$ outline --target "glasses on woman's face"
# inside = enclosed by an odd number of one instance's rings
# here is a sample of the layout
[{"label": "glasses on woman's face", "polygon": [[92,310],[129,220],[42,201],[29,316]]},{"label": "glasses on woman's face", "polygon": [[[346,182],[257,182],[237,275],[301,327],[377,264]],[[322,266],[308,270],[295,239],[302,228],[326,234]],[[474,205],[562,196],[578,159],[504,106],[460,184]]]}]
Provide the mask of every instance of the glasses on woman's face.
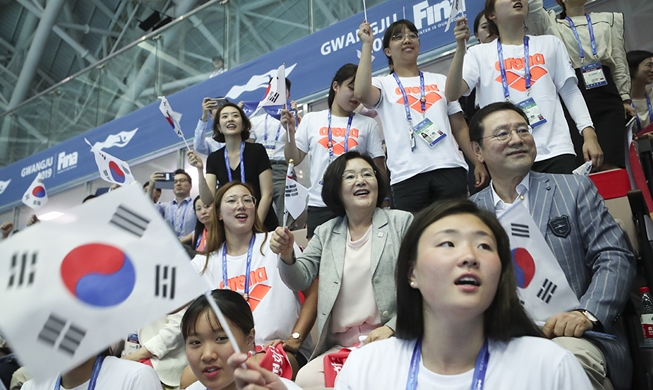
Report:
[{"label": "glasses on woman's face", "polygon": [[343,182],[350,184],[355,182],[359,175],[360,175],[363,180],[368,181],[375,178],[375,174],[374,170],[369,168],[365,168],[358,172],[350,171],[345,171],[342,177]]},{"label": "glasses on woman's face", "polygon": [[393,35],[392,35],[391,39],[394,41],[403,41],[407,36],[410,41],[416,40],[419,38],[418,34],[413,32],[410,32],[406,34],[404,33],[397,33]]},{"label": "glasses on woman's face", "polygon": [[514,131],[521,139],[525,139],[531,137],[532,137],[532,129],[530,125],[524,125],[514,129],[508,130],[504,129],[500,130],[495,134],[488,136],[482,138],[494,138],[500,142],[507,142],[510,138]]},{"label": "glasses on woman's face", "polygon": [[227,197],[223,199],[223,203],[228,207],[234,209],[238,207],[238,203],[241,201],[245,208],[251,208],[255,207],[256,203],[256,197],[249,195],[245,195],[241,197],[233,196]]}]

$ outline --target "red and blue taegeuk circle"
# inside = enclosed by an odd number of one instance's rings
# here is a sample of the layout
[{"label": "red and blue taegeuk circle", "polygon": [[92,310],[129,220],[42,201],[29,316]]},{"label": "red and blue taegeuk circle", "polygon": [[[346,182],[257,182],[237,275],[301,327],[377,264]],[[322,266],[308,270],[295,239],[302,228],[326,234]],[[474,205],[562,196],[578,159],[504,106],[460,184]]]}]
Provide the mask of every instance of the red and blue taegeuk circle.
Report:
[{"label": "red and blue taegeuk circle", "polygon": [[528,249],[519,247],[521,248],[516,248],[511,251],[515,274],[518,287],[523,289],[527,288],[533,279],[536,269],[534,261]]},{"label": "red and blue taegeuk circle", "polygon": [[32,191],[32,195],[38,198],[42,198],[46,196],[46,191],[44,187],[40,185],[38,185],[34,187]]},{"label": "red and blue taegeuk circle", "polygon": [[109,167],[109,171],[111,175],[115,182],[120,183],[124,183],[125,181],[125,174],[122,168],[117,165],[114,161],[110,161],[108,165]]},{"label": "red and blue taegeuk circle", "polygon": [[136,277],[135,269],[133,263],[121,249],[107,244],[93,243],[79,246],[70,251],[63,260],[60,268],[61,276],[65,286],[73,295],[86,304],[99,307],[108,307],[120,304],[130,296],[134,288]]}]

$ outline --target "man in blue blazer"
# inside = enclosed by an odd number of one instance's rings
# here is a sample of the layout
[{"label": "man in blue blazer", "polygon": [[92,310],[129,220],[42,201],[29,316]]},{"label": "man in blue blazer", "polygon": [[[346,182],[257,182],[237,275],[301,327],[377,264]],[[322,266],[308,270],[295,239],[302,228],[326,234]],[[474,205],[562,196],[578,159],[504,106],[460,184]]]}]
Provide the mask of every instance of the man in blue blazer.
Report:
[{"label": "man in blue blazer", "polygon": [[[596,188],[589,178],[583,176],[540,173],[531,170],[537,153],[528,118],[520,108],[509,102],[498,102],[486,106],[475,115],[470,124],[470,138],[473,150],[481,162],[485,163],[492,179],[491,185],[471,198],[478,206],[500,215],[515,202],[522,202],[539,228],[565,276],[569,286],[580,302],[579,307],[549,317],[542,329],[545,335],[575,354],[587,373],[595,389],[629,388],[632,368],[624,334],[615,324],[615,319],[624,308],[635,276],[634,257],[627,247],[623,231],[608,212]],[[616,339],[601,338],[584,335],[586,329],[617,335]]]}]

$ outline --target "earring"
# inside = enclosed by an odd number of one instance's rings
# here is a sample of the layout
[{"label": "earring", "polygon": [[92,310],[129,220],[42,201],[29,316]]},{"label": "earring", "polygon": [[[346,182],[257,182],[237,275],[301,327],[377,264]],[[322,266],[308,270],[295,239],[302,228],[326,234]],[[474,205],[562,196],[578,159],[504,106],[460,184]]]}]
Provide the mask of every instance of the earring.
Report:
[{"label": "earring", "polygon": [[415,281],[410,281],[410,286],[414,288],[416,287],[416,285]]}]

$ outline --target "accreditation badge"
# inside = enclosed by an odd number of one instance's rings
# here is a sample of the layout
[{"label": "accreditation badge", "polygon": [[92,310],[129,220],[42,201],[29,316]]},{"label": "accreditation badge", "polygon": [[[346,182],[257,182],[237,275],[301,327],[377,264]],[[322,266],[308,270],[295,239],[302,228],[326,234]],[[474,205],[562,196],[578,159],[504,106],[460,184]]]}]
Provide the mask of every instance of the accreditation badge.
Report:
[{"label": "accreditation badge", "polygon": [[547,122],[533,98],[529,98],[517,104],[517,106],[521,108],[529,119],[530,127],[534,128]]},{"label": "accreditation badge", "polygon": [[581,70],[586,88],[587,89],[591,89],[608,85],[601,64],[598,62],[593,63],[581,66]]},{"label": "accreditation badge", "polygon": [[435,146],[439,142],[446,137],[446,134],[435,125],[428,117],[423,120],[413,127],[413,131],[417,138],[421,139],[425,142],[431,147]]}]

